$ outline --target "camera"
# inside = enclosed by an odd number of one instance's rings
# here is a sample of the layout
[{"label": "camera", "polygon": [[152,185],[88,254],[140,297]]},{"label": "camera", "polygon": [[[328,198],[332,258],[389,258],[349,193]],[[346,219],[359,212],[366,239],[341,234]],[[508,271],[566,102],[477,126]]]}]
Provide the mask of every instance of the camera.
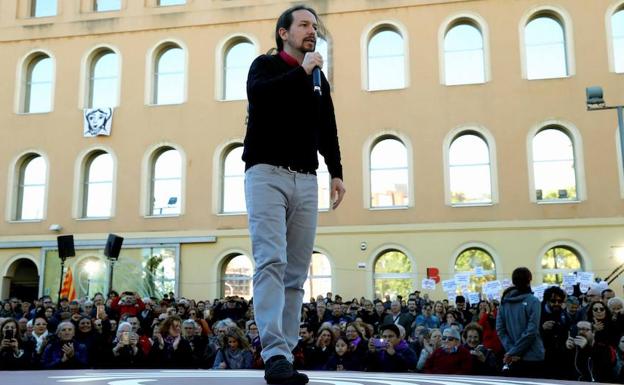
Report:
[{"label": "camera", "polygon": [[9,330],[5,330],[4,335],[4,339],[9,339],[9,340],[14,338],[14,331],[11,329],[7,329]]}]

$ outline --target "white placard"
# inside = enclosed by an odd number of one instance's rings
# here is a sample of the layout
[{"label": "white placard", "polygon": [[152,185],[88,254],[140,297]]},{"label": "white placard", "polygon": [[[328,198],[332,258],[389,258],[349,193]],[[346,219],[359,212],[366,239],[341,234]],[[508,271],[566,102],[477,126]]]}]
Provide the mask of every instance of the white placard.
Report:
[{"label": "white placard", "polygon": [[470,281],[470,274],[468,273],[457,273],[459,274],[455,274],[454,279],[457,287],[462,288],[464,288],[468,286]]},{"label": "white placard", "polygon": [[502,286],[500,281],[496,280],[495,281],[491,281],[487,282],[483,285],[483,289],[485,293],[489,295],[490,294],[495,295],[499,294],[502,290]]},{"label": "white placard", "polygon": [[452,292],[454,296],[457,287],[456,283],[454,279],[450,279],[452,280],[443,280],[442,283],[443,291],[449,293],[451,293]]},{"label": "white placard", "polygon": [[456,296],[454,292],[447,292],[447,298],[449,301],[450,302],[454,302],[456,298]]},{"label": "white placard", "polygon": [[572,286],[565,286],[565,291],[567,294],[568,295],[573,295],[574,293],[574,287]]},{"label": "white placard", "polygon": [[510,279],[506,278],[502,280],[502,288],[505,289],[512,286],[512,281]]},{"label": "white placard", "polygon": [[484,276],[484,271],[482,266],[477,266],[475,269],[475,276],[480,278]]},{"label": "white placard", "polygon": [[593,284],[594,284],[594,273],[592,272],[578,272],[577,274],[579,283],[589,286]]},{"label": "white placard", "polygon": [[562,285],[565,287],[571,287],[575,285],[577,281],[577,276],[574,274],[564,274],[563,277]]},{"label": "white placard", "polygon": [[478,304],[480,300],[480,294],[477,292],[468,292],[467,295],[470,305]]},{"label": "white placard", "polygon": [[101,135],[110,136],[111,132],[113,113],[113,108],[89,108],[83,110],[83,137],[93,137]]},{"label": "white placard", "polygon": [[589,285],[588,285],[581,283],[579,286],[581,292],[586,294],[589,289]]},{"label": "white placard", "polygon": [[426,278],[424,280],[423,278],[421,285],[422,289],[427,290],[435,290],[436,284],[435,280]]},{"label": "white placard", "polygon": [[543,298],[546,287],[543,286],[545,285],[541,285],[533,289],[533,292],[534,296],[538,298],[541,302],[543,299]]}]

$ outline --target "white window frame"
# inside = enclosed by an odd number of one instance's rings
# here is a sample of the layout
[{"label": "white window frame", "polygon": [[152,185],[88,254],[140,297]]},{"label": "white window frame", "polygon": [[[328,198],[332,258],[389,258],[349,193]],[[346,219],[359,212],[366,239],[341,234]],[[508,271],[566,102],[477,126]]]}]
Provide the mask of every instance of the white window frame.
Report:
[{"label": "white window frame", "polygon": [[593,269],[591,262],[593,259],[584,247],[574,241],[566,240],[556,240],[548,243],[541,248],[537,255],[536,262],[536,271],[538,276],[532,281],[537,284],[541,284],[545,274],[556,274],[556,272],[550,269],[544,270],[541,268],[542,258],[546,252],[554,247],[571,249],[577,252],[581,265],[581,271],[592,271]]},{"label": "white window frame", "polygon": [[[29,149],[14,157],[10,164],[8,175],[7,186],[5,220],[11,223],[36,222],[41,222],[47,220],[47,212],[50,176],[50,163],[47,154],[37,149]],[[24,162],[28,159],[37,156],[42,157],[46,164],[46,181],[45,185],[42,218],[38,219],[30,219],[26,220],[18,219],[19,216],[17,210],[20,205],[18,201],[22,198],[19,196],[20,188],[19,184],[21,171],[24,166]]]},{"label": "white window frame", "polygon": [[259,54],[259,50],[260,44],[257,38],[251,34],[243,33],[234,33],[228,35],[219,41],[215,49],[215,100],[226,102],[240,102],[240,99],[225,99],[225,65],[226,53],[235,45],[241,42],[247,42],[253,44],[254,48],[254,60]]},{"label": "white window frame", "polygon": [[[82,151],[78,156],[74,165],[74,176],[72,210],[73,218],[77,220],[99,220],[111,218],[115,216],[116,210],[117,182],[118,159],[116,154],[113,149],[107,146],[98,145]],[[86,203],[85,178],[87,171],[87,166],[89,162],[96,153],[107,153],[111,156],[113,163],[111,210],[110,217],[86,217]]]},{"label": "white window frame", "polygon": [[[41,114],[49,113],[54,111],[56,80],[56,60],[50,51],[42,49],[36,49],[31,51],[30,51],[19,60],[16,71],[16,84],[18,85],[14,97],[14,109],[15,113],[20,115]],[[26,112],[27,101],[28,73],[29,67],[32,61],[41,55],[49,57],[51,59],[52,67],[52,80],[50,98],[50,111],[42,112]]]},{"label": "white window frame", "polygon": [[624,73],[617,73],[615,66],[615,54],[613,45],[612,22],[612,16],[616,13],[621,11],[624,12],[624,0],[621,0],[609,6],[605,13],[605,30],[607,39],[607,43],[608,63],[610,72],[620,74],[624,74]]},{"label": "white window frame", "polygon": [[[180,145],[169,142],[162,142],[151,146],[144,154],[142,162],[142,178],[141,189],[140,210],[139,214],[145,218],[156,218],[177,217],[185,214],[186,200],[186,186],[187,164],[187,155]],[[177,214],[152,215],[152,209],[153,185],[152,185],[154,165],[158,157],[163,152],[169,149],[177,150],[180,154],[181,166],[181,181],[180,212]]]},{"label": "white window frame", "polygon": [[[581,202],[587,200],[586,178],[584,168],[583,142],[581,134],[577,127],[571,123],[566,121],[551,119],[539,123],[533,126],[528,132],[526,142],[528,186],[529,201],[533,203],[544,204],[572,204]],[[533,146],[533,139],[538,132],[550,126],[559,126],[571,139],[574,151],[574,160],[576,175],[577,196],[575,200],[547,201],[538,201],[536,196],[535,189]]]},{"label": "white window frame", "polygon": [[[362,153],[363,176],[362,174],[363,208],[370,210],[400,210],[414,207],[415,203],[414,186],[414,156],[413,147],[409,138],[406,134],[395,130],[384,130],[371,135],[364,143]],[[382,140],[388,138],[392,138],[403,143],[406,149],[408,173],[408,206],[383,207],[373,207],[371,203],[371,167],[370,156],[374,146]]]},{"label": "white window frame", "polygon": [[[460,125],[448,132],[443,141],[443,146],[442,150],[443,158],[444,192],[445,205],[452,207],[464,207],[487,206],[499,204],[498,176],[496,143],[494,137],[487,128],[476,124]],[[450,147],[454,139],[463,134],[471,132],[481,137],[485,142],[488,147],[490,162],[491,202],[485,203],[453,204],[452,201],[450,174]]]},{"label": "white window frame", "polygon": [[95,59],[99,57],[102,52],[109,51],[117,55],[117,92],[115,104],[108,107],[116,107],[120,106],[122,81],[122,57],[121,52],[117,47],[105,44],[101,44],[92,48],[84,54],[81,60],[81,70],[78,108],[80,109],[89,108],[92,91],[91,77]]},{"label": "white window frame", "polygon": [[[448,17],[443,21],[438,30],[439,66],[439,74],[440,84],[451,87],[456,86],[476,85],[483,84],[490,82],[492,78],[491,68],[490,47],[490,36],[489,27],[485,19],[477,13],[471,12],[459,12]],[[478,29],[482,35],[483,49],[484,73],[484,83],[477,83],[446,85],[446,68],[445,42],[446,34],[454,27],[463,24],[468,24]]]},{"label": "white window frame", "polygon": [[[418,266],[416,262],[416,259],[412,253],[408,251],[408,249],[402,245],[394,243],[387,243],[378,247],[369,254],[368,265],[370,268],[369,272],[371,278],[369,282],[368,298],[375,298],[375,279],[410,279],[412,282],[412,289],[415,289],[420,286],[417,284],[418,278]],[[381,255],[391,251],[398,251],[406,255],[411,265],[411,271],[404,273],[383,273],[375,274],[375,265],[377,261],[381,256]]]},{"label": "white window frame", "polygon": [[[406,26],[402,23],[396,20],[382,20],[367,26],[361,36],[360,43],[361,61],[361,81],[362,89],[367,92],[380,92],[393,91],[410,88],[410,67],[409,36]],[[368,51],[369,42],[374,35],[385,30],[390,30],[399,34],[403,40],[404,66],[404,75],[405,83],[403,87],[399,88],[376,90],[370,90],[369,84]]]},{"label": "white window frame", "polygon": [[[521,61],[521,73],[522,79],[534,81],[539,81],[574,77],[576,73],[576,68],[574,48],[575,44],[574,39],[572,18],[567,11],[560,7],[548,6],[539,6],[531,9],[524,14],[519,23],[519,42]],[[567,76],[563,77],[542,79],[528,79],[527,61],[525,39],[525,28],[528,23],[534,19],[543,16],[547,16],[552,18],[560,23],[563,29],[565,41],[566,62],[567,70]]]},{"label": "white window frame", "polygon": [[[183,42],[178,39],[165,39],[158,42],[147,51],[146,56],[145,79],[145,94],[144,101],[145,105],[154,107],[165,106],[174,106],[184,104],[188,101],[188,86],[189,72],[188,74],[189,65],[188,48]],[[162,53],[169,48],[179,48],[183,50],[184,56],[184,69],[183,94],[182,99],[179,103],[165,104],[156,104],[156,96],[155,71],[157,66],[156,63]]]}]

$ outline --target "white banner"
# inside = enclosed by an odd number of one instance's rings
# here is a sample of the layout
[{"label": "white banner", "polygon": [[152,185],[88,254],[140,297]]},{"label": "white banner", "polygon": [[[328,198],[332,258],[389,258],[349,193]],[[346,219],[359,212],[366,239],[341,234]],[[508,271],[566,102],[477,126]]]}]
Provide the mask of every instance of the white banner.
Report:
[{"label": "white banner", "polygon": [[497,280],[493,281],[489,281],[483,284],[483,290],[488,296],[491,295],[498,295],[502,290],[502,286],[500,281]]}]

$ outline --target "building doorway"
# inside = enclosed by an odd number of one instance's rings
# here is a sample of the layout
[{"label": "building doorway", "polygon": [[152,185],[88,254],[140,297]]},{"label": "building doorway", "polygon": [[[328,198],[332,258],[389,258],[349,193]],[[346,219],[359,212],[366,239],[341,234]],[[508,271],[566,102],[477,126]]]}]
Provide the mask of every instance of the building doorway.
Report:
[{"label": "building doorway", "polygon": [[25,258],[22,258],[15,261],[10,265],[4,278],[4,293],[7,294],[6,289],[8,285],[8,297],[16,297],[22,300],[31,302],[35,299],[39,297],[39,278],[38,269],[35,263],[29,259]]}]

